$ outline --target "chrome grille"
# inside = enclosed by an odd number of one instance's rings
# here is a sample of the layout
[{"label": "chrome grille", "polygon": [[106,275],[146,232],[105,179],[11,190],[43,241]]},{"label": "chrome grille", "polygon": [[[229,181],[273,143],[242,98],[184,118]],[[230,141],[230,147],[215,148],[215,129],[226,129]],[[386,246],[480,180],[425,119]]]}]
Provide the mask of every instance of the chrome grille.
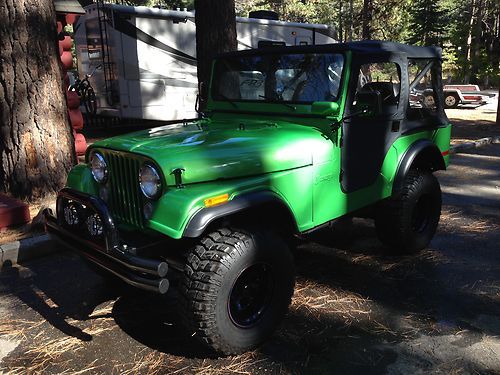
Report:
[{"label": "chrome grille", "polygon": [[121,152],[106,150],[101,150],[108,164],[109,182],[108,181],[109,192],[108,205],[111,210],[113,218],[120,222],[130,224],[140,228],[143,227],[141,196],[138,181],[138,175],[141,164],[141,159],[135,155]]}]

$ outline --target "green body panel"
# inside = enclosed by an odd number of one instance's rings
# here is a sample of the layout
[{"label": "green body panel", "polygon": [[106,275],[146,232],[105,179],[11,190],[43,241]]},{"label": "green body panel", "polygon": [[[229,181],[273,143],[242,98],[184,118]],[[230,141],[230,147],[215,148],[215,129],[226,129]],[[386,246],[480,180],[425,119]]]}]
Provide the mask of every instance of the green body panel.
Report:
[{"label": "green body panel", "polygon": [[[345,52],[346,62],[338,102],[330,106],[326,102],[313,105],[296,105],[294,109],[278,103],[259,103],[239,102],[234,105],[228,102],[216,102],[209,98],[208,107],[212,112],[208,118],[177,125],[170,125],[111,138],[94,143],[89,150],[106,148],[128,154],[138,154],[157,165],[162,172],[163,184],[163,195],[156,201],[151,201],[154,210],[151,219],[144,222],[144,228],[153,230],[176,239],[181,238],[186,227],[193,216],[205,207],[204,200],[227,193],[230,200],[247,193],[259,191],[272,191],[283,201],[293,214],[298,230],[302,232],[391,196],[394,179],[403,155],[413,143],[421,139],[428,139],[435,143],[443,154],[449,150],[450,132],[451,126],[416,133],[398,138],[389,149],[385,157],[379,176],[374,184],[349,194],[343,192],[339,180],[341,165],[340,130],[332,130],[331,124],[341,119],[346,102],[350,69],[351,53]],[[99,188],[86,165],[78,165],[70,173],[67,186],[92,195],[99,195]],[[175,179],[171,172],[177,168],[183,168],[182,179],[183,188],[177,187]],[[141,205],[148,200],[141,196]],[[449,157],[444,156],[446,166]]]},{"label": "green body panel", "polygon": [[312,165],[315,149],[326,142],[320,133],[309,127],[294,124],[290,122],[248,119],[237,125],[233,120],[219,119],[199,126],[199,122],[174,128],[168,126],[151,131],[144,131],[110,139],[96,143],[93,147],[103,147],[121,151],[137,153],[153,160],[161,168],[169,186],[175,185],[174,176],[170,174],[175,168],[184,168],[182,180],[185,185],[216,180],[224,180],[297,168]]},{"label": "green body panel", "polygon": [[79,191],[87,193],[91,195],[97,196],[99,187],[95,181],[93,177],[90,169],[87,165],[79,164],[72,169],[69,174],[66,185],[67,186]]},{"label": "green body panel", "polygon": [[[374,185],[348,194],[343,193],[339,182],[340,160],[340,149],[335,142],[325,136],[328,132],[328,122],[308,119],[303,119],[304,125],[312,126],[303,132],[284,132],[288,139],[293,141],[278,143],[278,148],[272,151],[277,164],[277,170],[280,165],[279,160],[297,160],[296,154],[302,155],[303,165],[285,170],[271,172],[272,164],[268,165],[268,173],[255,174],[255,168],[249,176],[215,181],[211,180],[203,183],[187,184],[182,190],[170,185],[159,200],[153,203],[154,213],[151,219],[146,223],[147,227],[174,238],[181,238],[184,230],[190,219],[195,214],[204,207],[204,199],[227,193],[232,200],[239,195],[256,191],[270,190],[282,198],[293,214],[299,231],[305,231],[390,196],[392,191],[392,184],[402,157],[407,149],[417,140],[428,139],[436,143],[442,152],[449,150],[450,126],[436,130],[421,132],[399,138],[392,146],[386,155],[379,177]],[[86,166],[81,165],[74,168],[68,179],[68,186],[97,196],[98,188]],[[162,166],[161,161],[149,153],[146,155]],[[303,139],[294,138],[296,134],[309,135]],[[256,147],[253,151],[257,158],[261,149]],[[317,122],[319,126],[315,127],[307,122]],[[296,131],[298,125],[288,125]],[[280,126],[272,129],[276,131],[283,130]]]}]

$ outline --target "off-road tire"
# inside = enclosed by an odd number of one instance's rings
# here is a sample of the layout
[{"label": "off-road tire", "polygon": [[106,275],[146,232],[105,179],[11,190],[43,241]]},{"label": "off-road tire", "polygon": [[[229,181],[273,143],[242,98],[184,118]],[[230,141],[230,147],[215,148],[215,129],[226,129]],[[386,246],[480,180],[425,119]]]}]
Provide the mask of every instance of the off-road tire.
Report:
[{"label": "off-road tire", "polygon": [[[265,230],[244,231],[222,228],[202,238],[187,256],[184,278],[180,285],[181,299],[181,312],[188,332],[217,353],[225,355],[237,354],[253,349],[269,337],[286,314],[294,290],[294,266],[292,256],[285,243],[280,238]],[[233,305],[237,297],[235,293],[241,289],[242,284],[249,273],[262,268],[263,280],[272,281],[263,283],[264,287],[262,293],[254,293],[257,301],[262,300],[263,309],[255,308],[257,312],[248,319],[249,324],[236,314],[243,303],[237,299],[238,305]],[[255,290],[253,285],[249,290]],[[259,302],[253,305],[260,306]]]},{"label": "off-road tire", "polygon": [[444,105],[444,108],[448,109],[457,107],[460,101],[460,99],[457,94],[451,93],[446,94],[445,92],[443,101]]},{"label": "off-road tire", "polygon": [[381,204],[375,216],[376,231],[381,242],[389,247],[392,253],[401,254],[408,254],[425,248],[430,242],[436,231],[441,211],[441,189],[436,177],[430,173],[411,169],[405,179],[401,191]]}]

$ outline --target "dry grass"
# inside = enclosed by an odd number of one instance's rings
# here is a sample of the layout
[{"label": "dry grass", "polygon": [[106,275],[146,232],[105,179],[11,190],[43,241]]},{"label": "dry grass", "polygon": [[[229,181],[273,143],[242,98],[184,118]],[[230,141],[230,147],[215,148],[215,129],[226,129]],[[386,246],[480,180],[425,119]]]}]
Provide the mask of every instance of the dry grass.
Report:
[{"label": "dry grass", "polygon": [[500,230],[500,225],[498,222],[486,217],[476,218],[471,222],[470,220],[464,220],[463,213],[461,210],[446,208],[448,207],[443,207],[441,214],[440,225],[443,228],[450,231],[459,232],[476,235],[478,235],[490,232],[495,232]]},{"label": "dry grass", "polygon": [[[266,361],[266,359],[258,359],[259,354],[256,351],[226,358],[222,358],[217,361],[210,359],[205,359],[201,361],[190,361],[183,357],[170,355],[145,348],[134,357],[134,360],[128,363],[121,363],[114,366],[112,373],[123,375],[129,375],[141,373],[154,374],[171,374],[169,375],[191,373],[201,375],[238,374],[251,375],[253,372],[252,368],[256,365]],[[149,352],[143,355],[144,350]]]},{"label": "dry grass", "polygon": [[[185,360],[182,358],[173,359],[173,357],[166,354],[148,350],[150,349],[145,349],[133,358],[135,359],[128,363],[122,363],[114,366],[112,373],[123,375],[128,375],[141,373],[145,373],[154,375],[164,373],[171,373],[172,366],[180,365]],[[150,351],[146,355],[141,355],[145,350]]]},{"label": "dry grass", "polygon": [[[26,342],[27,350],[16,356],[16,363],[25,363],[30,365],[24,366],[16,366],[8,367],[9,374],[44,374],[50,366],[56,364],[60,367],[64,367],[66,363],[71,361],[71,359],[66,360],[62,357],[70,353],[75,353],[92,344],[79,338],[71,336],[57,337],[55,338],[48,335],[51,333],[49,329],[50,325],[46,320],[33,321],[9,318],[8,317],[0,320],[0,335],[8,339],[19,341],[21,345]],[[90,318],[90,326],[84,329],[84,333],[94,338],[116,327],[112,318],[108,316],[111,311],[113,303],[111,302],[94,311]],[[91,373],[103,365],[96,366],[97,360],[87,365],[82,371],[75,372],[67,370],[67,373],[77,374],[86,372]],[[68,324],[76,325],[80,322],[67,318]],[[51,300],[45,301],[50,304]]]},{"label": "dry grass", "polygon": [[294,296],[292,300],[291,308],[296,310],[305,312],[308,315],[318,319],[326,314],[343,321],[346,325],[368,319],[371,312],[371,301],[370,300],[352,292],[326,287],[312,281],[299,278],[296,285]]},{"label": "dry grass", "polygon": [[252,375],[252,367],[267,360],[265,359],[258,359],[258,353],[254,351],[231,357],[224,360],[222,364],[214,364],[213,361],[205,360],[199,365],[192,368],[192,371],[198,375],[207,375],[230,374]]},{"label": "dry grass", "polygon": [[2,318],[0,321],[0,336],[2,336],[9,340],[19,341],[26,340],[30,333],[37,328],[46,322],[42,320],[38,321],[33,321],[21,319],[16,319]]}]

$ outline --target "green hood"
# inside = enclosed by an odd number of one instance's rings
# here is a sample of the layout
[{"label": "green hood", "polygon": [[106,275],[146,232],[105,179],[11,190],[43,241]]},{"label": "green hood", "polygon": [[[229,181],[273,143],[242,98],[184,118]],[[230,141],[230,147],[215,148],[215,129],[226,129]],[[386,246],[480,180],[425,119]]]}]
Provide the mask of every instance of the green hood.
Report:
[{"label": "green hood", "polygon": [[175,185],[174,176],[169,175],[175,168],[183,168],[182,182],[186,184],[255,175],[298,168],[313,164],[314,154],[331,146],[331,142],[325,139],[318,130],[306,126],[290,124],[279,124],[260,121],[255,121],[244,125],[224,124],[217,126],[212,123],[202,129],[196,122],[185,125],[170,125],[111,138],[95,143],[92,147],[103,147],[143,155],[155,161],[162,169],[168,185]]}]

